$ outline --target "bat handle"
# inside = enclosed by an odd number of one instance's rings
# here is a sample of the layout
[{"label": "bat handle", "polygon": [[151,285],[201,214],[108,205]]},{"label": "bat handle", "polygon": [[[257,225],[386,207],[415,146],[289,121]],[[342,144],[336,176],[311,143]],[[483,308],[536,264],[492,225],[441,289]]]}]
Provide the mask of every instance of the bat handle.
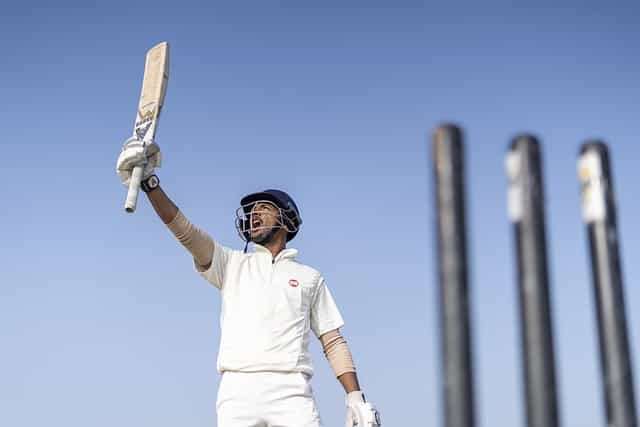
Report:
[{"label": "bat handle", "polygon": [[125,211],[128,213],[132,213],[136,210],[137,200],[138,196],[143,173],[144,171],[144,166],[136,166],[133,170],[131,175],[130,182],[125,204]]}]

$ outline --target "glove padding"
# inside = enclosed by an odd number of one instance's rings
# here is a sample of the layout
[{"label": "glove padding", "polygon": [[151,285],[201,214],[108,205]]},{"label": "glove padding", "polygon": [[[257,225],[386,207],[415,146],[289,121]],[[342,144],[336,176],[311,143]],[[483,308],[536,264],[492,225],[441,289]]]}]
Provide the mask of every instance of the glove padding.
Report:
[{"label": "glove padding", "polygon": [[381,426],[380,416],[378,411],[370,402],[366,402],[364,395],[361,391],[354,391],[347,394],[346,398],[347,416],[345,426],[350,427],[356,426],[361,427],[376,427]]},{"label": "glove padding", "polygon": [[135,137],[131,137],[125,141],[117,161],[116,169],[122,183],[128,187],[133,169],[137,166],[144,166],[143,179],[153,174],[154,169],[161,166],[161,156],[160,147],[154,142],[145,145],[143,141],[139,140]]}]

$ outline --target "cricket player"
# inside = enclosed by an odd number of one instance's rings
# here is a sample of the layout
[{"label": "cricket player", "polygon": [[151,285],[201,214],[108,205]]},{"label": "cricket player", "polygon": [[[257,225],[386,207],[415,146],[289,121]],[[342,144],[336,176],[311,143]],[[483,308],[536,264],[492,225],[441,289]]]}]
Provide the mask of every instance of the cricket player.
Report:
[{"label": "cricket player", "polygon": [[[296,236],[302,223],[300,213],[293,199],[283,191],[269,190],[244,196],[236,213],[236,227],[245,244],[244,251],[231,249],[222,245],[191,223],[163,191],[153,170],[160,165],[160,149],[155,142],[146,146],[132,137],[124,144],[117,162],[117,172],[123,184],[127,187],[134,166],[145,167],[141,186],[158,215],[179,241],[193,255],[195,271],[220,291],[222,301],[220,318],[221,336],[217,365],[221,377],[216,405],[219,427],[319,427],[321,422],[310,384],[313,370],[309,349],[310,331],[320,340],[325,355],[336,377],[346,392],[346,426],[373,427],[380,426],[379,414],[360,389],[351,352],[340,330],[344,322],[324,279],[317,270],[296,261],[297,250],[286,246]],[[246,253],[249,242],[253,242],[253,252]]]}]

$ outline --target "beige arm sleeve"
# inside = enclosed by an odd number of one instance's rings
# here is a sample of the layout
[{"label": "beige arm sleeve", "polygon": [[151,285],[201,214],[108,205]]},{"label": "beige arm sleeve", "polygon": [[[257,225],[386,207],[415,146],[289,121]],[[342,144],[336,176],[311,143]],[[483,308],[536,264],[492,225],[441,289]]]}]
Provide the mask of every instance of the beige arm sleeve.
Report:
[{"label": "beige arm sleeve", "polygon": [[206,233],[195,226],[179,211],[175,217],[167,226],[176,237],[181,244],[186,247],[193,256],[197,265],[205,267],[211,265],[214,247],[213,239]]},{"label": "beige arm sleeve", "polygon": [[337,378],[348,372],[356,372],[355,366],[352,357],[350,350],[344,338],[338,329],[336,329],[323,334],[320,338],[324,353]]}]

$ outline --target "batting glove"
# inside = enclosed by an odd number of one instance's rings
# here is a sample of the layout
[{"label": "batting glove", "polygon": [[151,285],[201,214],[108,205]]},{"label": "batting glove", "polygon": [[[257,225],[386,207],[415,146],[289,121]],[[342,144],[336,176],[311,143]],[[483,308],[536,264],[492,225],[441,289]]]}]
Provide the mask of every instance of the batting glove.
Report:
[{"label": "batting glove", "polygon": [[121,181],[125,186],[129,186],[129,183],[133,169],[137,166],[144,166],[143,179],[153,174],[154,169],[161,166],[161,154],[159,146],[154,142],[146,145],[135,137],[131,137],[123,144],[122,149],[117,161],[116,169]]},{"label": "batting glove", "polygon": [[347,416],[345,426],[350,427],[356,426],[361,427],[376,427],[381,426],[380,416],[378,411],[370,402],[366,402],[364,395],[361,391],[354,391],[347,394],[346,398]]}]

